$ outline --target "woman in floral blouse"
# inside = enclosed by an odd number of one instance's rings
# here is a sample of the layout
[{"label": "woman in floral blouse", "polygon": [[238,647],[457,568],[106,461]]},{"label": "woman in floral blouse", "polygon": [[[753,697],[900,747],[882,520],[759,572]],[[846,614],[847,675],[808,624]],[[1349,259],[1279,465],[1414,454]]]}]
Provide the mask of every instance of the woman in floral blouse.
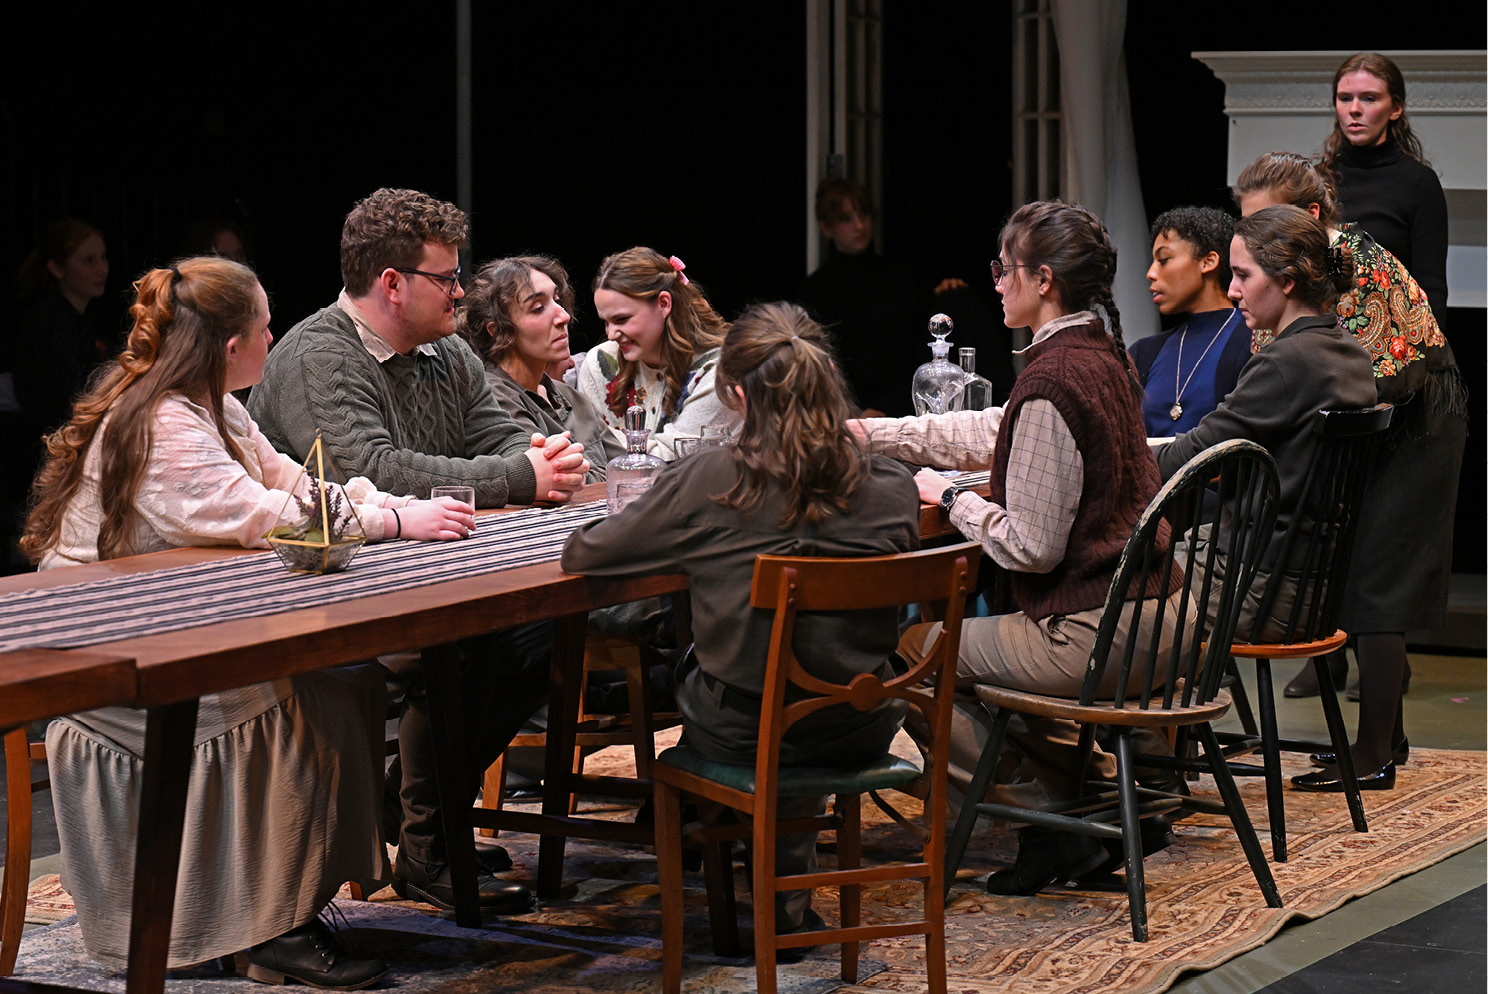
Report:
[{"label": "woman in floral blouse", "polygon": [[710,305],[701,287],[687,279],[683,262],[675,256],[666,257],[649,248],[637,247],[606,257],[594,282],[595,306],[609,340],[588,352],[578,374],[578,389],[605,411],[608,424],[623,442],[623,417],[627,407],[636,403],[645,408],[650,452],[665,460],[674,459],[676,438],[698,435],[706,424],[727,424],[731,430],[740,424],[740,416],[722,403],[715,390],[715,371],[728,324]]},{"label": "woman in floral blouse", "polygon": [[[1410,677],[1404,632],[1439,628],[1444,624],[1456,496],[1466,434],[1466,397],[1458,367],[1424,292],[1397,259],[1354,225],[1338,225],[1333,191],[1308,158],[1274,151],[1258,158],[1241,172],[1233,192],[1244,216],[1272,204],[1288,203],[1311,212],[1328,227],[1331,239],[1353,263],[1356,287],[1336,305],[1340,322],[1371,353],[1379,399],[1396,407],[1359,524],[1341,624],[1355,638],[1360,674],[1360,726],[1352,754],[1363,788],[1393,786],[1395,767],[1409,756],[1400,700]],[[1318,790],[1341,791],[1335,766],[1292,781],[1296,787]],[[1253,349],[1265,345],[1268,333],[1256,332]]]}]

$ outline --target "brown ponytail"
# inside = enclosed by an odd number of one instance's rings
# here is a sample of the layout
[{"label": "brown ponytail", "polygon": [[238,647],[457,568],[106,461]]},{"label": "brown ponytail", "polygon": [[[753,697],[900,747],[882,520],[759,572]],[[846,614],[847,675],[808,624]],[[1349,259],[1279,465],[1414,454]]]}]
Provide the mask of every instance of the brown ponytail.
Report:
[{"label": "brown ponytail", "polygon": [[744,422],[734,454],[740,477],[731,489],[714,500],[746,512],[759,508],[771,487],[783,487],[786,493],[786,509],[778,525],[785,530],[803,519],[811,524],[852,507],[852,497],[869,474],[869,458],[846,429],[851,413],[845,386],[835,366],[828,334],[797,305],[779,302],[754,305],[738,318],[725,339],[717,374],[717,391],[726,404],[737,409],[741,405],[733,389],[737,386],[744,392]]}]

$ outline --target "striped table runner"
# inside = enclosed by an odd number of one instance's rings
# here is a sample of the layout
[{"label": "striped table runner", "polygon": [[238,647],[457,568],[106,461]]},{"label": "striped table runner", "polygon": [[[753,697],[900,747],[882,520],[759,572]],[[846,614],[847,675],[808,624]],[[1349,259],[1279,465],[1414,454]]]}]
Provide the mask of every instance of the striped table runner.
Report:
[{"label": "striped table runner", "polygon": [[345,572],[323,575],[287,572],[273,552],[0,596],[0,651],[37,647],[70,648],[325,605],[559,559],[566,537],[583,523],[606,515],[604,500],[571,506],[538,508],[483,518],[470,540],[443,542],[395,541],[365,545]]}]

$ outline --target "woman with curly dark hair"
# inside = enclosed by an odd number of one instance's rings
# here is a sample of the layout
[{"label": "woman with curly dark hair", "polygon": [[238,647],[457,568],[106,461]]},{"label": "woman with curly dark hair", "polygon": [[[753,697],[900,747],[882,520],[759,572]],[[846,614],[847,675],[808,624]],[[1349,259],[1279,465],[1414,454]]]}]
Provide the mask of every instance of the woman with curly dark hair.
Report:
[{"label": "woman with curly dark hair", "polygon": [[482,265],[467,288],[458,316],[458,329],[484,362],[486,378],[502,410],[533,432],[552,437],[565,431],[589,453],[591,468],[584,482],[603,481],[607,461],[627,451],[622,439],[609,429],[600,406],[548,372],[554,365],[570,358],[569,336],[575,297],[567,272],[556,259],[536,255],[499,259]]}]

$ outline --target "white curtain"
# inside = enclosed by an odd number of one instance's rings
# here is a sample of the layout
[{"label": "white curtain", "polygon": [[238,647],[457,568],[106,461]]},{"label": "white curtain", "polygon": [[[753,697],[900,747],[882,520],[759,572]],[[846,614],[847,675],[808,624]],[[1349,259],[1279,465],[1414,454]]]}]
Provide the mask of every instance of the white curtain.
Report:
[{"label": "white curtain", "polygon": [[1149,268],[1151,248],[1139,179],[1123,45],[1127,8],[1126,0],[1052,0],[1052,15],[1059,52],[1061,99],[1064,127],[1065,199],[1081,203],[1102,217],[1119,253],[1114,293],[1125,337],[1129,342],[1159,330],[1156,311],[1151,304],[1144,273]]}]

